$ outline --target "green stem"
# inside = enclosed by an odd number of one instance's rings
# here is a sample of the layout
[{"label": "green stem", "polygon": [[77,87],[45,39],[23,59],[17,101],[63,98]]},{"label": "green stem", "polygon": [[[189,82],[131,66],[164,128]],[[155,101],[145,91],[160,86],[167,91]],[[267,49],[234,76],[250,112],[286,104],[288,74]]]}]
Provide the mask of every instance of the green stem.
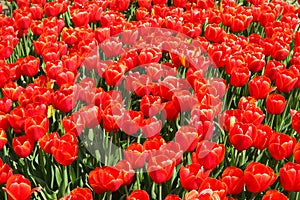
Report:
[{"label": "green stem", "polygon": [[138,170],[136,174],[137,184],[138,190],[140,190],[141,189],[140,184],[140,170]]},{"label": "green stem", "polygon": [[129,195],[128,188],[126,184],[124,187],[126,195],[127,197]]},{"label": "green stem", "polygon": [[162,184],[160,184],[159,187],[159,200],[162,200]]},{"label": "green stem", "polygon": [[107,198],[108,200],[112,200],[112,192],[108,192],[108,197]]}]

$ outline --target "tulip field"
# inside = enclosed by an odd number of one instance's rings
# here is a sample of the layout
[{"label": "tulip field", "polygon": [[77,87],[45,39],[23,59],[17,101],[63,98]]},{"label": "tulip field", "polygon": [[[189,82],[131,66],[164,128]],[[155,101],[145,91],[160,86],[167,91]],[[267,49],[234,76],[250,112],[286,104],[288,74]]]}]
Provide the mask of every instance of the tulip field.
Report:
[{"label": "tulip field", "polygon": [[7,0],[0,3],[0,200],[170,200],[300,200],[300,0],[138,0]]}]

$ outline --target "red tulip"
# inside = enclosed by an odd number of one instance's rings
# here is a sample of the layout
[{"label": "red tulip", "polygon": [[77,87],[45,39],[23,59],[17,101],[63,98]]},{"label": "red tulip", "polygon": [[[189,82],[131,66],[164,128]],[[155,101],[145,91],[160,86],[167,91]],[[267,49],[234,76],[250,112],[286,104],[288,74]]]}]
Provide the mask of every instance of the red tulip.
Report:
[{"label": "red tulip", "polygon": [[277,176],[271,168],[265,165],[258,162],[251,162],[246,168],[244,172],[244,176],[246,187],[249,192],[256,193],[262,192],[264,191],[275,182],[278,176]]},{"label": "red tulip", "polygon": [[200,8],[205,9],[214,8],[215,4],[214,5],[214,1],[211,0],[207,1],[201,0],[197,0],[197,7]]},{"label": "red tulip", "polygon": [[29,180],[22,175],[20,174],[15,174],[11,176],[7,179],[6,187],[2,189],[8,194],[8,199],[11,200],[16,200],[14,199],[23,200],[29,200],[32,193],[36,191],[40,191],[40,188],[35,188],[31,189],[31,184]]},{"label": "red tulip", "polygon": [[71,84],[71,85],[75,84],[77,73],[78,72],[74,72],[69,70],[65,68],[61,71],[59,71],[56,75],[56,82],[59,87],[60,87],[65,84]]},{"label": "red tulip", "polygon": [[173,99],[174,103],[178,105],[178,106],[182,112],[187,112],[191,110],[192,110],[193,107],[195,107],[197,100],[194,95],[193,95],[187,90],[182,90],[174,92]]},{"label": "red tulip", "polygon": [[295,146],[293,151],[294,157],[295,162],[300,164],[300,142],[298,142]]},{"label": "red tulip", "polygon": [[76,87],[69,84],[63,84],[60,89],[56,91],[53,95],[52,103],[53,107],[65,113],[67,113],[71,111],[75,105],[77,99],[76,95],[79,95],[77,94],[76,93]]},{"label": "red tulip", "polygon": [[110,4],[110,8],[113,10],[119,11],[123,11],[127,10],[130,4],[130,0],[124,0],[126,1],[120,0],[113,0]]},{"label": "red tulip", "polygon": [[104,10],[109,6],[109,2],[89,2],[89,4],[84,8],[88,8],[87,9],[90,15],[89,20],[89,22],[95,22],[100,21],[103,10]]},{"label": "red tulip", "polygon": [[148,173],[153,182],[160,184],[170,180],[173,174],[175,166],[175,160],[166,155],[156,155],[152,157],[151,157],[148,163],[147,170]]},{"label": "red tulip", "polygon": [[[227,189],[227,185],[223,182],[220,180],[216,180],[218,179],[207,177],[202,183],[198,191],[200,194],[201,197],[203,194],[203,197],[199,199],[210,199],[209,197],[212,195],[206,190],[211,190],[214,195],[220,197],[217,199],[224,200],[226,199]],[[205,196],[206,196],[206,198],[202,198]],[[212,199],[214,199],[213,197]],[[206,193],[208,194],[205,194]]]},{"label": "red tulip", "polygon": [[269,95],[266,100],[266,109],[268,113],[277,115],[281,114],[284,110],[287,102],[284,97],[280,94],[276,94],[274,93],[270,95]]},{"label": "red tulip", "polygon": [[243,87],[248,81],[250,77],[251,73],[249,69],[250,68],[244,67],[240,67],[238,68],[234,68],[232,71],[230,78],[230,84],[237,87]]},{"label": "red tulip", "polygon": [[129,162],[125,160],[122,160],[118,162],[115,166],[115,168],[119,170],[121,174],[121,177],[123,181],[123,185],[130,185],[134,177],[135,173],[135,172]]},{"label": "red tulip", "polygon": [[152,0],[138,0],[138,3],[139,7],[144,7],[148,9],[152,8],[151,7]]},{"label": "red tulip", "polygon": [[160,49],[156,48],[145,48],[143,49],[142,49],[138,57],[138,61],[139,65],[149,64],[150,63],[157,62],[161,59],[162,55],[162,53]]},{"label": "red tulip", "polygon": [[275,42],[273,39],[273,46],[271,54],[271,56],[275,59],[281,61],[279,60],[283,60],[287,58],[290,52],[290,48],[289,43],[288,43],[284,41],[279,40],[275,40]]},{"label": "red tulip", "polygon": [[183,166],[181,166],[180,171],[179,173],[181,186],[185,189],[190,191],[191,190],[195,190],[199,189],[199,188],[202,183],[209,175],[211,171],[211,170],[204,171],[204,167],[197,163],[193,163],[185,167]]},{"label": "red tulip", "polygon": [[271,81],[268,77],[264,76],[257,76],[250,80],[248,84],[249,92],[251,96],[257,99],[262,99],[266,98],[269,92],[272,91],[271,86]]},{"label": "red tulip", "polygon": [[157,114],[163,109],[162,102],[161,98],[158,96],[146,95],[142,97],[140,104],[140,109],[146,117],[151,117]]},{"label": "red tulip", "polygon": [[267,22],[271,22],[275,21],[276,17],[276,15],[275,11],[270,8],[271,7],[265,7],[267,8],[263,9],[261,13],[259,18],[259,22],[260,22],[262,26],[265,26]]},{"label": "red tulip", "polygon": [[[33,4],[30,8],[30,10],[32,17],[33,20],[41,20],[43,18],[44,12],[43,7],[41,5],[37,4]],[[32,23],[30,27],[31,31],[33,29],[31,28],[33,23],[37,23],[39,22],[37,21],[32,21]],[[39,23],[41,25],[44,23]],[[42,35],[40,34],[42,33],[38,34],[36,35]]]},{"label": "red tulip", "polygon": [[262,110],[258,106],[254,105],[250,105],[243,110],[242,111],[242,122],[245,123],[251,123],[257,126],[257,125],[261,124],[264,119],[265,115]]},{"label": "red tulip", "polygon": [[286,162],[283,167],[279,170],[280,174],[280,182],[282,186],[286,191],[293,192],[299,192],[300,190],[300,182],[298,181],[296,181],[300,179],[300,164],[293,163],[291,162]]},{"label": "red tulip", "polygon": [[270,78],[271,81],[276,80],[277,77],[279,73],[285,69],[285,65],[282,63],[278,61],[274,60],[270,60],[267,64],[265,70],[264,75]]},{"label": "red tulip", "polygon": [[156,152],[156,151],[160,149],[161,146],[166,144],[165,140],[160,136],[156,136],[150,139],[147,139],[143,144],[144,149],[150,154],[148,157],[148,158],[151,157],[151,154]]},{"label": "red tulip", "polygon": [[71,45],[76,44],[78,41],[78,34],[76,30],[77,29],[69,28],[64,28],[62,31],[61,36],[62,34],[62,42],[63,40],[66,44]]},{"label": "red tulip", "polygon": [[247,29],[250,24],[251,23],[253,18],[250,12],[242,11],[242,13],[236,14],[232,19],[230,26],[230,30],[236,33],[241,32]]},{"label": "red tulip", "polygon": [[[84,106],[80,108],[79,113],[80,117],[78,115],[77,119],[76,118],[74,114],[74,116],[75,120],[80,120],[79,121],[82,119],[78,119],[78,118],[82,118],[83,124],[84,124],[86,128],[90,129],[98,125],[101,121],[102,120],[101,111],[99,111],[99,107],[91,105],[87,106]],[[75,125],[76,130],[74,130],[72,131],[80,132],[80,128],[77,124]],[[79,129],[77,129],[78,127]]]},{"label": "red tulip", "polygon": [[136,9],[136,20],[140,21],[141,20],[146,19],[148,18],[150,14],[147,8],[143,7],[140,7]]},{"label": "red tulip", "polygon": [[130,195],[126,197],[126,200],[149,200],[150,198],[148,194],[145,190],[134,190]]},{"label": "red tulip", "polygon": [[120,129],[119,121],[122,117],[124,109],[123,108],[119,103],[114,103],[116,104],[109,105],[104,109],[102,115],[103,123],[103,127],[107,132],[116,131]]},{"label": "red tulip", "polygon": [[90,189],[88,188],[75,188],[77,189],[73,189],[70,193],[70,194],[60,199],[61,200],[89,200],[93,199],[92,193]]},{"label": "red tulip", "polygon": [[42,150],[49,154],[52,154],[52,148],[54,144],[54,141],[60,138],[59,134],[56,132],[55,132],[48,134],[43,136],[43,137],[38,140],[38,142]]},{"label": "red tulip", "polygon": [[138,143],[134,143],[127,147],[127,148],[124,152],[125,161],[126,159],[131,165],[134,169],[138,168],[142,168],[144,165],[146,161],[147,157],[148,156],[146,151],[144,149],[143,145],[142,145]]},{"label": "red tulip", "polygon": [[[51,111],[49,110],[53,108],[47,106],[46,104],[42,103],[28,103],[30,104],[26,105],[25,109],[25,113],[27,117],[34,117],[38,116],[47,117],[47,112],[49,112]],[[25,121],[26,123],[26,120]]]},{"label": "red tulip", "polygon": [[265,54],[262,53],[263,49],[259,47],[254,46],[253,49],[248,49],[249,53],[246,54],[245,62],[247,63],[247,66],[251,72],[255,73],[261,71],[264,67],[266,63],[265,62]]},{"label": "red tulip", "polygon": [[32,56],[28,56],[24,58],[23,59],[21,66],[21,73],[26,76],[33,76],[37,74],[39,70],[40,65],[40,61],[39,58],[36,58]]},{"label": "red tulip", "polygon": [[164,200],[182,200],[178,195],[174,194],[170,194],[166,196]]},{"label": "red tulip", "polygon": [[4,147],[7,142],[7,138],[6,133],[4,129],[0,128],[0,150]]},{"label": "red tulip", "polygon": [[10,167],[8,164],[3,163],[2,159],[0,157],[0,185],[6,184],[7,181],[10,176],[12,176],[13,172],[13,169],[11,168]]},{"label": "red tulip", "polygon": [[[39,36],[43,33],[44,27],[43,23],[40,21],[33,21],[30,26],[30,28],[34,35]],[[35,12],[34,10],[33,12]]]},{"label": "red tulip", "polygon": [[195,149],[200,138],[197,131],[197,128],[190,126],[183,126],[179,128],[180,129],[176,132],[175,139],[176,141],[180,146],[183,152],[191,152]]},{"label": "red tulip", "polygon": [[222,113],[219,118],[219,123],[221,126],[225,131],[229,131],[234,125],[235,122],[241,122],[242,120],[242,110],[238,109],[235,109],[231,110],[227,110]]},{"label": "red tulip", "polygon": [[1,74],[0,82],[0,86],[1,88],[9,82],[9,76],[10,74],[9,67],[6,65],[2,66],[0,66],[0,76]]},{"label": "red tulip", "polygon": [[[107,57],[111,57],[120,56],[123,50],[122,42],[118,39],[110,37],[109,39],[102,41],[100,45],[101,49],[103,52]],[[106,38],[109,35],[105,35]],[[111,29],[110,32],[112,32]],[[111,33],[110,35],[112,35]],[[122,61],[118,61],[120,62]],[[121,63],[117,63],[119,64]]]},{"label": "red tulip", "polygon": [[286,69],[282,71],[276,76],[276,79],[275,84],[278,90],[282,92],[290,92],[294,87],[297,82],[298,78],[296,76],[291,70],[287,69]]},{"label": "red tulip", "polygon": [[30,7],[23,7],[21,8],[15,9],[13,12],[13,16],[16,22],[17,27],[20,29],[25,31],[26,30],[29,28],[32,20],[32,16],[30,11],[29,8]]},{"label": "red tulip", "polygon": [[144,117],[142,112],[141,111],[125,110],[122,117],[118,122],[119,125],[123,132],[128,135],[132,135],[136,133],[140,128],[142,125],[143,119]]},{"label": "red tulip", "polygon": [[73,22],[76,27],[81,27],[85,26],[89,23],[89,19],[90,15],[88,11],[84,9],[76,8],[75,9],[71,9],[70,13],[71,17],[71,18]]},{"label": "red tulip", "polygon": [[25,133],[28,138],[34,141],[36,141],[45,135],[48,130],[49,126],[49,122],[47,117],[46,116],[36,115],[38,116],[30,117],[26,118],[25,123]]},{"label": "red tulip", "polygon": [[[174,161],[176,166],[177,165],[180,164],[182,157],[183,152],[180,148],[180,146],[177,142],[171,141],[167,143],[161,145],[159,151],[157,151],[155,152],[154,156],[159,155],[166,155],[166,156]],[[153,155],[149,155],[149,159],[153,156]]]},{"label": "red tulip", "polygon": [[179,108],[176,106],[174,101],[169,101],[163,104],[164,108],[162,112],[162,117],[167,120],[176,120],[180,112]]},{"label": "red tulip", "polygon": [[260,124],[261,125],[256,126],[256,136],[253,140],[253,144],[252,146],[258,149],[262,150],[266,148],[268,146],[269,142],[270,139],[274,132],[269,126]]},{"label": "red tulip", "polygon": [[291,156],[296,143],[296,139],[286,134],[280,133],[274,133],[271,137],[269,141],[268,149],[270,153],[275,160],[282,160]]},{"label": "red tulip", "polygon": [[142,133],[143,133],[145,137],[150,138],[152,138],[158,135],[159,135],[160,132],[162,128],[162,122],[161,120],[157,120],[154,118],[146,118],[148,119],[144,119],[141,126]]},{"label": "red tulip", "polygon": [[[204,189],[204,190],[197,192],[199,191],[194,190],[190,191],[191,192],[185,194],[184,200],[219,200],[220,198],[220,196],[216,192],[211,189]],[[224,198],[221,200],[225,200]]]},{"label": "red tulip", "polygon": [[28,0],[17,0],[16,2],[19,8],[20,7],[30,7],[30,1]]},{"label": "red tulip", "polygon": [[297,79],[297,81],[295,85],[294,84],[294,89],[299,88],[300,88],[300,65],[291,65],[289,69],[294,73]]},{"label": "red tulip", "polygon": [[225,30],[215,24],[209,24],[206,28],[204,35],[207,39],[213,42],[219,43],[223,42],[224,38],[224,37],[226,34]]},{"label": "red tulip", "polygon": [[73,163],[73,161],[77,159],[78,155],[78,147],[77,138],[73,135],[70,133],[68,133],[66,134],[60,138],[54,138],[53,142],[53,146],[51,150],[54,158],[58,163],[62,165],[67,166]]},{"label": "red tulip", "polygon": [[101,194],[107,191],[115,192],[116,191],[122,186],[123,182],[120,171],[114,167],[106,166],[107,167],[100,168],[98,167],[90,172],[88,178],[89,183],[94,190],[97,194]]},{"label": "red tulip", "polygon": [[231,130],[229,132],[229,137],[230,141],[233,145],[238,151],[242,151],[247,149],[251,147],[253,143],[253,140],[256,136],[256,127],[252,124],[245,124],[237,122],[238,123],[235,123]]},{"label": "red tulip", "polygon": [[63,9],[63,5],[61,3],[57,2],[47,2],[44,6],[44,10],[45,14],[49,17],[55,17],[59,15],[61,13]]},{"label": "red tulip", "polygon": [[227,185],[227,190],[228,188],[227,194],[229,194],[236,195],[241,193],[244,187],[244,175],[242,170],[236,167],[232,166],[230,167],[228,167],[223,171],[221,180]]},{"label": "red tulip", "polygon": [[173,3],[174,6],[176,7],[180,7],[185,8],[186,6],[187,1],[185,0],[174,0]]},{"label": "red tulip", "polygon": [[270,190],[268,191],[267,191],[265,195],[262,198],[262,200],[288,200],[288,198],[282,193],[276,190]]},{"label": "red tulip", "polygon": [[8,115],[2,112],[0,112],[0,129],[2,129],[6,131],[7,129],[8,131],[9,124],[8,119]]},{"label": "red tulip", "polygon": [[122,62],[115,62],[107,67],[103,74],[103,78],[104,77],[107,84],[111,86],[115,86],[120,84],[122,82],[123,78],[124,75],[127,70],[127,66]]},{"label": "red tulip", "polygon": [[32,152],[34,148],[34,141],[31,140],[25,136],[20,136],[18,137],[14,137],[12,142],[12,146],[15,152],[19,157],[24,158],[30,155]]},{"label": "red tulip", "polygon": [[205,140],[202,140],[198,145],[195,152],[192,155],[192,159],[193,163],[200,163],[198,164],[203,165],[204,168],[209,170],[214,168],[223,161],[225,154],[225,146],[222,144],[216,144],[216,143]]},{"label": "red tulip", "polygon": [[300,133],[300,112],[298,112],[295,110],[290,110],[290,114],[292,117],[292,128],[298,133]]},{"label": "red tulip", "polygon": [[10,82],[6,84],[5,84],[3,88],[2,87],[2,92],[4,96],[5,97],[11,99],[12,101],[16,101],[18,100],[18,96],[22,93],[23,89],[21,86],[20,86],[15,82]]}]

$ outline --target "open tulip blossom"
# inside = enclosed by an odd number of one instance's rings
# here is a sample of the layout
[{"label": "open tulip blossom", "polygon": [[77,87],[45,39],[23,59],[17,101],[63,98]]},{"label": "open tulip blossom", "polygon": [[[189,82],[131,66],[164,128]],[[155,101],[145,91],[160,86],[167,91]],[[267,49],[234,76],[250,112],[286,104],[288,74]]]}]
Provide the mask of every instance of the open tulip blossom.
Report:
[{"label": "open tulip blossom", "polygon": [[245,200],[272,200],[300,200],[300,1],[270,0],[74,0],[0,0],[0,199],[7,200],[93,200]]}]

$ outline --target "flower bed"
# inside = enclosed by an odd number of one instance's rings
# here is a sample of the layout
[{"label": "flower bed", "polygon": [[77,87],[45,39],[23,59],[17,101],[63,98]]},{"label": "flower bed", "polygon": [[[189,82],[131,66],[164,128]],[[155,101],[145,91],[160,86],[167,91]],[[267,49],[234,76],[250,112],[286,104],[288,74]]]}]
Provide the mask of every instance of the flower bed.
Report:
[{"label": "flower bed", "polygon": [[8,9],[0,17],[0,183],[0,199],[26,200],[31,199],[127,199],[191,200],[196,199],[259,199],[268,200],[299,199],[300,185],[300,144],[299,140],[300,126],[300,43],[299,20],[300,11],[297,7],[297,2],[251,0],[245,1],[224,0],[219,2],[210,0],[77,0],[73,1],[19,0],[5,2]]}]

